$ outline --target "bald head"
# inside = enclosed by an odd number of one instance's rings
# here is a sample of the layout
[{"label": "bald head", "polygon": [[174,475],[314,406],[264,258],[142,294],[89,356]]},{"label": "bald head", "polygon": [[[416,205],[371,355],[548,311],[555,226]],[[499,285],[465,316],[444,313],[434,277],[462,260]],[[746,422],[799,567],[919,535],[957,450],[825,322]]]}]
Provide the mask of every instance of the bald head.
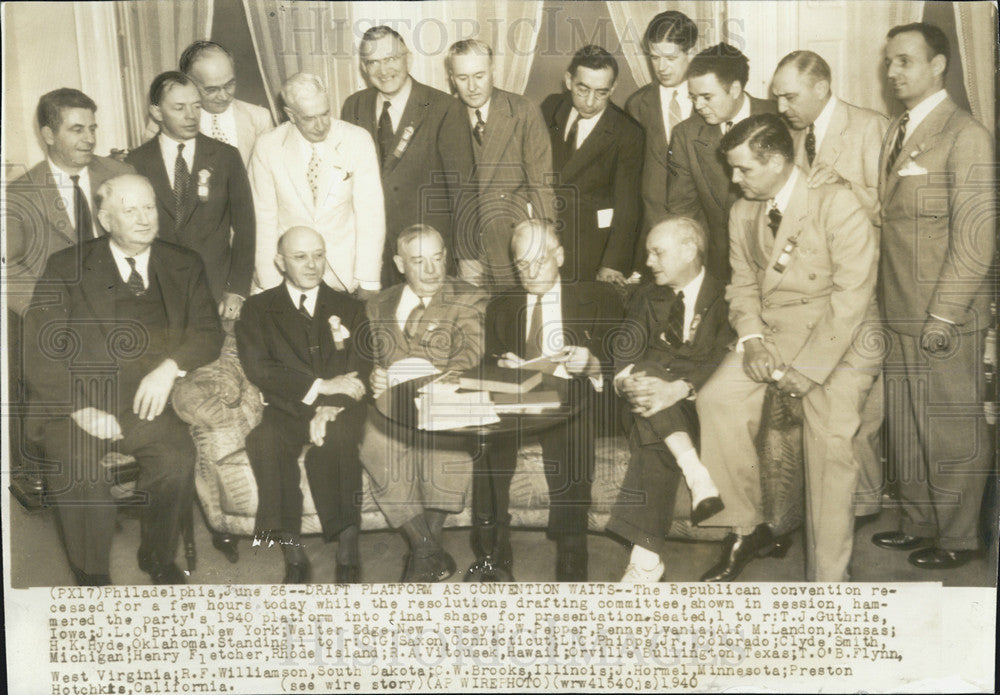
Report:
[{"label": "bald head", "polygon": [[317,286],[321,281],[326,268],[325,243],[321,235],[311,228],[303,226],[288,228],[280,237],[277,243],[277,253],[275,263],[285,276],[286,280],[296,288],[302,290],[309,290]]},{"label": "bald head", "polygon": [[525,290],[533,294],[543,294],[553,287],[559,276],[559,271],[564,261],[564,251],[553,224],[544,221],[532,219],[522,222],[515,227],[511,242],[512,259],[517,270],[520,281]]},{"label": "bald head", "polygon": [[649,232],[646,243],[648,255],[647,264],[653,272],[654,280],[658,285],[668,285],[676,289],[683,287],[696,277],[701,270],[706,246],[706,235],[702,226],[694,219],[678,216],[671,216],[656,224]]}]

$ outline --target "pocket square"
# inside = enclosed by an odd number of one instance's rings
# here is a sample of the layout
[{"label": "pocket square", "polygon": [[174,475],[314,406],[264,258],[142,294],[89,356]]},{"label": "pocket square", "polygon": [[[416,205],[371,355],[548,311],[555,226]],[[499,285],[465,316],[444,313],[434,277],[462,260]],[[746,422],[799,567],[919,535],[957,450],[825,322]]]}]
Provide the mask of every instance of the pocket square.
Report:
[{"label": "pocket square", "polygon": [[900,177],[911,176],[924,175],[928,173],[927,169],[915,163],[915,161],[911,160],[904,167],[899,170],[898,174]]}]

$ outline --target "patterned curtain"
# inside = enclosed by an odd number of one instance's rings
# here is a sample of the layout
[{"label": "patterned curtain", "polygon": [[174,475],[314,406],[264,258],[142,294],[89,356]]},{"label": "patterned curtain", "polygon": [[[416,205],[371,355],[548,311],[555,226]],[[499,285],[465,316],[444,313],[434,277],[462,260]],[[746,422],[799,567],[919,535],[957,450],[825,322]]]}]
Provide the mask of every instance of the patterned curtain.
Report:
[{"label": "patterned curtain", "polygon": [[973,116],[993,133],[995,125],[995,62],[997,15],[996,6],[991,2],[954,2],[959,54],[961,58],[965,85]]}]

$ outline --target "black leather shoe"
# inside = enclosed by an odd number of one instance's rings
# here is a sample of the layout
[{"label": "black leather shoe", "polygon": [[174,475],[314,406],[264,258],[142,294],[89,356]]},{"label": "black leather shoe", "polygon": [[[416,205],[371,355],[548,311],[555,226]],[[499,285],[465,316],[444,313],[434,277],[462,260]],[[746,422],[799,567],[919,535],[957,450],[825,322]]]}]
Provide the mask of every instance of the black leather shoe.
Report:
[{"label": "black leather shoe", "polygon": [[577,552],[568,551],[558,554],[556,564],[556,581],[563,582],[584,582],[588,581],[588,556],[586,552],[581,553]]},{"label": "black leather shoe", "polygon": [[183,571],[174,563],[169,563],[171,564],[155,566],[148,570],[153,583],[158,585],[181,584],[186,584],[186,577]]},{"label": "black leather shoe", "polygon": [[702,499],[692,511],[690,517],[691,524],[695,526],[699,525],[707,519],[722,511],[725,506],[720,497],[715,496]]},{"label": "black leather shoe", "polygon": [[239,560],[238,541],[237,537],[229,534],[215,533],[212,537],[213,546],[218,550],[223,553],[227,560],[231,563],[235,563]]},{"label": "black leather shoe", "polygon": [[285,575],[283,581],[284,584],[304,584],[309,583],[311,566],[307,561],[286,561],[285,566]]},{"label": "black leather shoe", "polygon": [[406,566],[402,581],[416,583],[433,583],[443,581],[453,575],[456,570],[455,560],[441,548],[431,553],[412,553],[407,557]]},{"label": "black leather shoe", "polygon": [[784,557],[792,541],[788,535],[776,539],[767,526],[761,523],[751,535],[742,536],[732,533],[728,535],[724,541],[722,557],[716,564],[701,577],[701,581],[711,582],[734,581],[749,562],[758,557]]},{"label": "black leather shoe", "polygon": [[974,550],[962,550],[952,551],[934,547],[929,547],[915,551],[909,555],[908,560],[912,565],[921,569],[937,570],[953,569],[964,565],[974,558],[981,555],[980,551]]},{"label": "black leather shoe", "polygon": [[340,584],[353,584],[360,583],[360,579],[361,573],[359,564],[343,564],[336,562],[336,574],[335,583]]},{"label": "black leather shoe", "polygon": [[462,581],[479,583],[498,582],[514,582],[510,563],[499,559],[493,555],[485,555],[478,558],[467,570]]},{"label": "black leather shoe", "polygon": [[900,531],[891,531],[887,532],[876,533],[872,537],[872,541],[876,546],[887,549],[900,550],[912,550],[930,544],[930,539],[923,537],[918,537],[912,536]]},{"label": "black leather shoe", "polygon": [[71,564],[70,567],[73,573],[78,586],[104,586],[111,585],[111,580],[110,575],[105,573],[99,574],[89,574]]}]

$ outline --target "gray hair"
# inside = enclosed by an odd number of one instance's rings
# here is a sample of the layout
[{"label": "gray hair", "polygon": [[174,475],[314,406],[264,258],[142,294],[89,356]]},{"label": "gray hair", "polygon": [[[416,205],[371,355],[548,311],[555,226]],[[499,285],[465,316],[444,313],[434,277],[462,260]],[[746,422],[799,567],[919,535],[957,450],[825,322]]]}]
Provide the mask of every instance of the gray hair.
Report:
[{"label": "gray hair", "polygon": [[691,244],[695,246],[699,260],[703,263],[707,244],[707,234],[702,224],[693,218],[677,215],[669,215],[662,218],[651,228],[649,235],[651,236],[658,231],[668,231],[677,244]]},{"label": "gray hair", "polygon": [[137,182],[141,181],[149,190],[155,194],[155,191],[149,179],[144,176],[137,174],[123,174],[106,180],[100,185],[95,193],[96,207],[98,213],[104,209],[108,201],[114,196],[115,190],[118,186],[127,181]]},{"label": "gray hair", "polygon": [[290,107],[297,105],[300,98],[306,96],[312,96],[320,94],[327,94],[327,89],[321,78],[313,74],[304,72],[299,72],[288,78],[282,87],[280,93],[286,105]]},{"label": "gray hair", "polygon": [[431,236],[436,237],[444,246],[444,241],[440,232],[430,225],[420,224],[413,224],[401,231],[396,241],[396,251],[397,255],[401,255],[405,246],[411,241],[419,237],[426,236]]},{"label": "gray hair", "polygon": [[493,63],[493,51],[490,45],[477,39],[467,39],[453,43],[449,48],[446,55],[445,62],[446,68],[450,74],[452,71],[452,64],[454,56],[471,54],[478,55],[484,55],[488,56],[491,64]]}]

